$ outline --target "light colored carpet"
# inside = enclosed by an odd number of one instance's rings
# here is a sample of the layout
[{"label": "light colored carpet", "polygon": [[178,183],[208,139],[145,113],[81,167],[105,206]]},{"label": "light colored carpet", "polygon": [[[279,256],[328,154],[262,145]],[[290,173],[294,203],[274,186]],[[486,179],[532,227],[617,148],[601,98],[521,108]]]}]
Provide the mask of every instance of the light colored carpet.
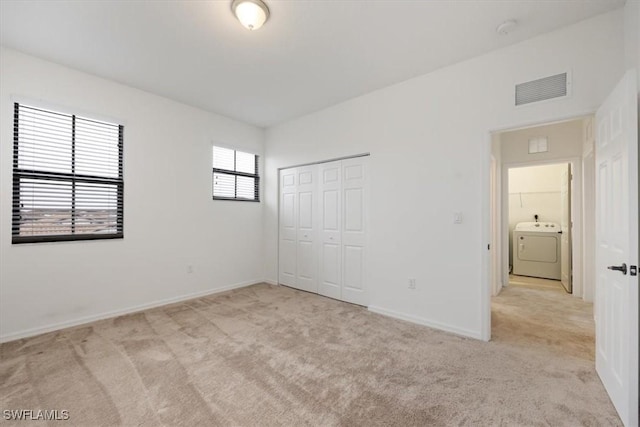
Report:
[{"label": "light colored carpet", "polygon": [[[70,422],[51,424],[87,426],[108,425],[147,426],[164,425],[295,426],[308,425],[335,426],[552,425],[621,425],[594,370],[592,325],[584,318],[590,307],[574,308],[572,300],[560,303],[539,290],[507,288],[494,302],[495,342],[483,343],[371,313],[364,308],[283,287],[263,284],[0,345],[0,393],[2,409],[68,409]],[[565,313],[559,317],[549,308],[560,304]]]}]

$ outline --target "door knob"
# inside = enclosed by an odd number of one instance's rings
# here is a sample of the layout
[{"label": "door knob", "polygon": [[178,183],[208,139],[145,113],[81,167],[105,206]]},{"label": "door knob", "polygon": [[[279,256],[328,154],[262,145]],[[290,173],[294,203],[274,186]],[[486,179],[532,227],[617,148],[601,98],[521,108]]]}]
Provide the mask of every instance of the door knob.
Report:
[{"label": "door knob", "polygon": [[607,267],[609,270],[618,271],[622,272],[624,276],[625,275],[627,274],[627,266],[624,262],[621,266],[609,266]]}]

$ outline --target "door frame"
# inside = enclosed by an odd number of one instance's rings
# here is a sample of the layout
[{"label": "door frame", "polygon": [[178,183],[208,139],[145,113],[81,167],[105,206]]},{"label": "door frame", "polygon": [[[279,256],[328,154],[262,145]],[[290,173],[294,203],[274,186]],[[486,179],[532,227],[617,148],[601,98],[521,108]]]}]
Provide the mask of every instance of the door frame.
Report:
[{"label": "door frame", "polygon": [[498,257],[499,273],[502,277],[503,284],[508,283],[509,273],[509,203],[508,199],[509,195],[508,189],[509,185],[509,169],[515,169],[536,166],[566,164],[571,164],[572,181],[570,202],[572,227],[571,226],[570,240],[571,250],[572,296],[582,298],[583,290],[583,283],[582,234],[582,200],[583,196],[582,175],[582,159],[578,157],[565,158],[509,163],[502,164],[502,190],[499,201],[501,209],[501,241],[500,248],[501,252]]},{"label": "door frame", "polygon": [[[491,301],[493,285],[491,281],[491,271],[497,249],[502,253],[502,242],[505,238],[501,235],[500,248],[492,248],[488,246],[492,240],[491,225],[493,216],[491,202],[491,178],[492,136],[496,133],[546,125],[560,122],[581,119],[595,115],[595,110],[588,110],[566,115],[546,118],[546,119],[512,123],[488,129],[482,136],[484,142],[482,151],[481,171],[482,175],[480,193],[482,202],[481,217],[482,228],[481,232],[482,240],[481,281],[480,285],[481,297],[481,340],[490,341],[491,337]],[[503,190],[498,196],[502,197]],[[553,162],[561,162],[562,160]]]}]

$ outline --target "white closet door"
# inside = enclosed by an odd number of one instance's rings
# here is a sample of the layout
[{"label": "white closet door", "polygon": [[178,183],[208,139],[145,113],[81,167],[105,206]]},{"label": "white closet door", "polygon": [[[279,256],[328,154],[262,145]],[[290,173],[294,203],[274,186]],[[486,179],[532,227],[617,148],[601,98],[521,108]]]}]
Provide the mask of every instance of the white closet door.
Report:
[{"label": "white closet door", "polygon": [[359,157],[342,161],[342,266],[343,271],[342,280],[342,300],[361,305],[367,305],[365,264],[366,252],[367,213],[365,208],[367,194],[366,181],[367,183],[366,169],[367,157]]},{"label": "white closet door", "polygon": [[279,283],[290,286],[296,286],[296,269],[297,259],[296,252],[297,240],[297,226],[296,222],[297,212],[297,176],[296,169],[280,170],[280,210],[279,233],[280,237],[279,248]]},{"label": "white closet door", "polygon": [[341,260],[341,224],[342,220],[341,207],[341,161],[319,164],[319,226],[320,233],[319,294],[337,299],[341,298],[342,277]]},{"label": "white closet door", "polygon": [[317,278],[317,266],[318,258],[316,246],[317,244],[315,236],[317,231],[315,224],[318,207],[316,201],[317,193],[316,189],[317,185],[317,165],[302,167],[296,168],[297,182],[297,241],[297,275],[295,288],[311,292],[318,293]]}]

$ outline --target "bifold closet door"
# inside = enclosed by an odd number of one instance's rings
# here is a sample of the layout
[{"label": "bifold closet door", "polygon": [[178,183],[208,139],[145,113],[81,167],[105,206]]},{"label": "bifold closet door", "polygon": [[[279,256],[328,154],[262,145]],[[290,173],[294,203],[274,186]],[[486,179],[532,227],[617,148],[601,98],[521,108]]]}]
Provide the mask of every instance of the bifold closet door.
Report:
[{"label": "bifold closet door", "polygon": [[367,221],[365,208],[367,201],[367,157],[355,158],[288,169],[280,170],[279,269],[279,282],[288,286],[356,304],[367,305],[366,273],[365,268],[366,263]]},{"label": "bifold closet door", "polygon": [[279,283],[289,286],[296,287],[296,283],[297,275],[296,271],[297,257],[297,226],[296,222],[297,212],[297,175],[295,169],[280,170],[280,198],[279,221]]},{"label": "bifold closet door", "polygon": [[368,157],[360,157],[351,159],[342,160],[342,271],[342,287],[341,300],[362,305],[367,305],[366,273],[365,269],[366,261],[367,226],[366,207],[368,194],[367,187],[367,166]]},{"label": "bifold closet door", "polygon": [[342,189],[341,178],[341,161],[319,164],[319,223],[320,236],[319,289],[319,294],[341,300],[342,274],[341,219],[342,215],[341,210]]},{"label": "bifold closet door", "polygon": [[297,180],[296,198],[298,203],[296,211],[297,215],[297,244],[296,257],[297,261],[296,270],[296,288],[311,292],[318,293],[317,278],[317,267],[318,259],[316,245],[316,228],[315,224],[318,207],[316,199],[317,195],[317,165],[301,167],[295,169]]}]

